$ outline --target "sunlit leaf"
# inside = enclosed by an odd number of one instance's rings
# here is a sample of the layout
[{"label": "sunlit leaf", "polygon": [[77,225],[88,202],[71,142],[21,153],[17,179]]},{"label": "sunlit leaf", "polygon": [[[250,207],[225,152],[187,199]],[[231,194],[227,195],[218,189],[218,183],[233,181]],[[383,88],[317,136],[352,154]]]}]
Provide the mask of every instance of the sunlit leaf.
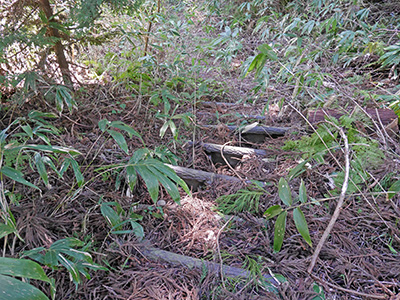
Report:
[{"label": "sunlit leaf", "polygon": [[247,125],[242,128],[241,133],[245,133],[251,130],[259,125],[259,123],[258,122],[254,122],[254,123]]}]

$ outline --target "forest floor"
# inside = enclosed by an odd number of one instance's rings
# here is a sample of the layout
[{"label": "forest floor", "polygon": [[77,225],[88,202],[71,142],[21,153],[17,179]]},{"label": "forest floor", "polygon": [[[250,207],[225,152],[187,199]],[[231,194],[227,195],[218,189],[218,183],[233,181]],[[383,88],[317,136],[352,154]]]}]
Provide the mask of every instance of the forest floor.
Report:
[{"label": "forest floor", "polygon": [[[217,38],[222,31],[205,32],[201,15],[193,17],[190,29],[180,31],[180,41],[191,41],[185,51],[190,54],[182,67],[193,68],[191,57],[204,66],[195,70],[190,81],[209,83],[205,89],[187,89],[184,84],[174,83],[172,94],[192,99],[179,102],[173,116],[190,113],[190,123],[188,127],[178,118],[155,116],[164,110],[163,102],[156,106],[150,103],[150,95],[140,96],[123,85],[105,81],[81,85],[75,96],[79,109],[62,115],[50,123],[63,131],[52,143],[74,148],[84,154],[77,158],[85,178],[90,180],[79,192],[72,195],[74,175],[66,173],[63,181],[52,178],[52,188],[43,187],[43,194],[18,184],[14,187],[22,196],[11,208],[24,243],[16,242],[15,251],[20,251],[49,245],[55,241],[72,236],[92,243],[94,260],[109,270],[90,272],[91,276],[76,288],[65,269],[49,271],[56,282],[58,299],[346,299],[400,299],[400,229],[400,199],[398,195],[389,200],[381,185],[399,176],[400,168],[398,134],[387,134],[377,122],[366,131],[363,121],[356,127],[360,134],[377,142],[385,155],[368,173],[364,181],[358,184],[359,190],[348,192],[339,215],[311,273],[307,272],[317,245],[328,225],[338,202],[341,187],[332,184],[332,175],[340,172],[345,164],[344,148],[340,147],[325,155],[322,162],[312,156],[296,175],[291,171],[300,165],[305,151],[282,149],[287,142],[310,136],[315,132],[308,122],[305,105],[292,100],[294,86],[273,82],[261,97],[253,90],[255,83],[253,76],[244,77],[238,66],[262,44],[253,37],[251,27],[239,34],[243,49],[232,59],[224,62],[224,67],[212,56],[196,52],[196,47],[208,38]],[[105,137],[97,124],[102,119],[124,122],[138,131],[149,149],[164,146],[165,153],[177,159],[178,166],[236,177],[238,181],[212,179],[198,186],[193,186],[190,195],[181,190],[181,202],[177,205],[163,189],[155,205],[141,179],[133,191],[128,194],[126,183],[116,190],[117,175],[111,172],[99,175],[102,167],[120,163],[130,159],[113,140]],[[293,198],[297,198],[300,185],[304,182],[310,204],[302,206],[313,246],[309,246],[297,229],[293,219],[293,210],[289,209],[283,245],[279,252],[273,251],[275,218],[268,220],[263,216],[268,207],[282,204],[278,191],[278,184],[281,177],[288,178]],[[335,66],[326,71],[333,75],[330,82],[339,96],[331,108],[350,114],[358,106],[367,109],[382,108],[379,103],[354,100],[350,91],[373,85],[372,81],[349,82],[348,78],[358,71],[358,65],[345,68]],[[140,242],[134,234],[112,234],[100,208],[102,202],[118,202],[125,211],[133,211],[144,218],[138,223],[144,228],[144,239]],[[258,191],[255,187],[249,189],[247,179],[265,183],[255,205],[248,204],[243,211],[232,209],[224,215],[218,197],[247,190]],[[252,148],[266,151],[266,156],[247,155],[237,158],[238,162],[228,165],[218,153],[211,154],[202,147],[204,143]],[[23,105],[1,112],[1,128],[5,127],[17,117],[26,115],[33,110],[46,111],[52,109],[39,94]],[[229,124],[248,130],[256,125],[287,129],[283,135],[264,135],[258,140],[228,129]],[[170,257],[171,253],[216,263],[218,269],[212,270],[203,263],[201,268],[189,267]],[[167,118],[174,119],[179,135],[175,140],[169,128],[161,139],[160,130]],[[248,272],[237,277],[218,272],[225,266],[235,267]],[[175,45],[158,58],[174,58],[181,48]],[[128,149],[135,150],[144,147],[138,138],[128,140]],[[158,258],[148,256],[149,249],[166,250]],[[40,186],[38,174],[33,173],[26,177]],[[386,79],[385,89],[395,88],[397,83]],[[343,140],[337,135],[339,147]],[[209,20],[215,25],[219,20]],[[390,76],[385,72],[381,78]]]}]

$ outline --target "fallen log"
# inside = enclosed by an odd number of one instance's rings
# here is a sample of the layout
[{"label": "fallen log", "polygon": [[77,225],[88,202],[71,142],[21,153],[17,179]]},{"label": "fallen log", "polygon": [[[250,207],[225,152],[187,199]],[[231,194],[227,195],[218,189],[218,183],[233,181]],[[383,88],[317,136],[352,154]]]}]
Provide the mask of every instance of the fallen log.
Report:
[{"label": "fallen log", "polygon": [[[207,152],[212,153],[210,152],[221,153],[221,149],[223,153],[223,154],[241,157],[244,155],[252,155],[263,156],[267,156],[267,151],[265,150],[250,148],[246,147],[226,146],[215,144],[203,143],[198,144]],[[189,141],[187,145],[193,146],[193,142]]]},{"label": "fallen log", "polygon": [[[225,127],[230,131],[234,131],[238,132],[242,134],[254,134],[268,136],[283,136],[290,129],[288,128],[282,127],[278,127],[256,126],[253,127],[249,126],[242,126],[226,125],[223,127]],[[201,125],[202,128],[213,129],[217,129],[220,125]]]},{"label": "fallen log", "polygon": [[[384,128],[388,134],[396,134],[399,132],[398,121],[398,117],[393,110],[389,109],[364,109],[364,112],[359,110],[357,111],[362,113],[375,122],[379,126]],[[308,110],[307,118],[312,125],[316,125],[319,123],[324,122],[327,116],[333,117],[337,119],[346,114],[350,115],[353,113],[349,112],[331,109],[318,109],[316,110]],[[373,133],[370,129],[366,128],[367,133]]]},{"label": "fallen log", "polygon": [[218,174],[213,173],[204,171],[187,168],[183,167],[175,166],[167,164],[167,166],[174,170],[177,175],[186,182],[186,184],[190,186],[195,190],[201,185],[208,184],[210,185],[217,180],[223,180],[237,183],[241,181],[239,178],[231,176]]},{"label": "fallen log", "polygon": [[[236,177],[225,175],[218,174],[194,169],[176,166],[165,164],[170,168],[175,171],[175,173],[189,185],[196,189],[203,184],[213,184],[216,180],[220,180],[229,181],[233,183],[238,183],[243,181]],[[248,180],[244,180],[244,183],[250,184],[254,181]],[[259,182],[263,187],[267,184],[264,182]]]},{"label": "fallen log", "polygon": [[[202,270],[205,266],[209,273],[220,274],[222,273],[224,277],[236,278],[240,277],[245,279],[250,280],[254,277],[249,271],[239,268],[216,263],[190,257],[159,249],[155,248],[146,247],[142,247],[140,250],[142,255],[148,259],[157,261],[161,260],[170,264],[178,266],[184,266],[190,269],[196,268]],[[275,286],[279,286],[280,284],[275,277],[268,274],[263,274],[263,279]]]},{"label": "fallen log", "polygon": [[[246,114],[233,113],[228,115],[229,116],[235,117],[237,118],[249,120],[248,119],[262,120],[266,120],[266,118],[265,116],[257,115],[250,115]],[[215,112],[214,114],[209,112],[198,112],[195,114],[202,116],[215,116]],[[225,115],[223,116],[228,116],[226,115]]]}]

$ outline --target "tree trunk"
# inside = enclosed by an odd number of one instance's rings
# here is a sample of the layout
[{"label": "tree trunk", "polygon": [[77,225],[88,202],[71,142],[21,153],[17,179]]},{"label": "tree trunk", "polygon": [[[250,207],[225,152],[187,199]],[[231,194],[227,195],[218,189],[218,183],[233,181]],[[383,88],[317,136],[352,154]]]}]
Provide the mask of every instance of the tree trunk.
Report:
[{"label": "tree trunk", "polygon": [[[59,67],[62,74],[63,80],[65,85],[72,87],[72,82],[69,70],[69,66],[64,53],[64,48],[61,42],[61,37],[58,30],[48,25],[48,32],[49,36],[54,37],[58,39],[55,45],[54,44],[54,49]],[[53,18],[53,12],[49,2],[49,0],[39,0],[41,8],[45,14],[48,21],[56,22]]]}]

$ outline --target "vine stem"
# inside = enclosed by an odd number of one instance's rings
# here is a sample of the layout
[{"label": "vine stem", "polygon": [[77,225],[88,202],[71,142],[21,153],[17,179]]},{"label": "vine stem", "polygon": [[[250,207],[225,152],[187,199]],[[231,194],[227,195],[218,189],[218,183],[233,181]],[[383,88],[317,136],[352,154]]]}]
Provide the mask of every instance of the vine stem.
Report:
[{"label": "vine stem", "polygon": [[312,257],[311,262],[307,270],[308,273],[311,274],[314,267],[319,256],[319,254],[325,242],[333,228],[334,225],[340,214],[341,209],[343,205],[348,186],[349,178],[350,167],[349,156],[349,148],[348,139],[342,128],[331,122],[327,122],[333,126],[337,128],[344,141],[344,145],[345,147],[344,151],[345,159],[345,173],[344,180],[341,191],[339,199],[335,210],[328,225],[323,234],[316,248]]}]

